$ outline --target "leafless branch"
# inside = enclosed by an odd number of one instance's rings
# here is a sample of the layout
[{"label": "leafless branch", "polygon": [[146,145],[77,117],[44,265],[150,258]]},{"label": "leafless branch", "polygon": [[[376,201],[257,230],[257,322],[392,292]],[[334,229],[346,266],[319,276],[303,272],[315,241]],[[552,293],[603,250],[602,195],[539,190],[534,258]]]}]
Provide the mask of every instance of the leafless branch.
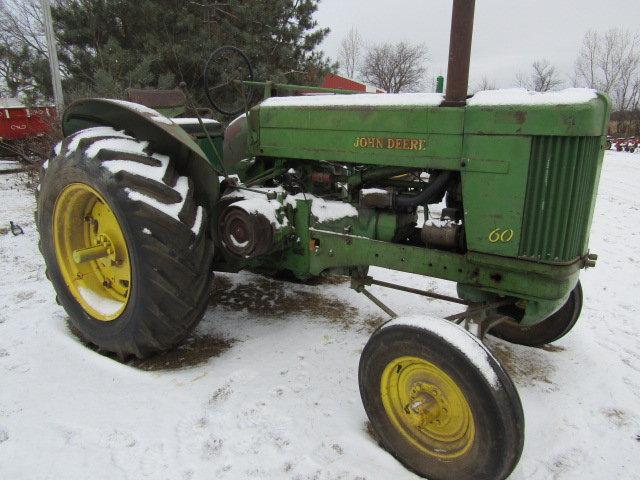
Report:
[{"label": "leafless branch", "polygon": [[359,68],[363,44],[362,38],[356,28],[352,27],[346,37],[342,40],[338,55],[338,57],[342,70],[347,77],[354,78],[355,75]]},{"label": "leafless branch", "polygon": [[597,89],[609,95],[613,102],[614,109],[622,111],[630,111],[638,109],[640,101],[640,34],[631,32],[620,28],[615,28],[602,33],[591,30],[587,32],[583,38],[575,64],[575,76],[574,83],[579,86]]},{"label": "leafless branch", "polygon": [[387,43],[376,45],[369,47],[364,58],[360,71],[361,76],[364,81],[370,83],[391,93],[397,93],[403,91],[419,91],[424,85],[427,69],[425,65],[429,57],[427,47],[422,44],[412,45],[405,42],[400,42],[395,44]]},{"label": "leafless branch", "polygon": [[527,74],[521,72],[516,75],[516,84],[527,89],[540,92],[545,92],[557,89],[562,86],[563,82],[555,66],[551,64],[548,59],[541,59],[533,62],[531,72]]}]

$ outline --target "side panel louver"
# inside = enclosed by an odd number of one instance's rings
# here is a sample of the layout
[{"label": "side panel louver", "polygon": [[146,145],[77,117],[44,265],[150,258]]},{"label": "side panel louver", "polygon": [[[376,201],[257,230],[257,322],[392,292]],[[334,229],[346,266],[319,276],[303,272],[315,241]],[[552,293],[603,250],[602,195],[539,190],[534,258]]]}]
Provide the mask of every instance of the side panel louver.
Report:
[{"label": "side panel louver", "polygon": [[543,262],[560,263],[572,261],[586,253],[596,186],[600,168],[600,137],[561,137],[544,136],[532,138],[532,144],[519,253],[520,257]]}]

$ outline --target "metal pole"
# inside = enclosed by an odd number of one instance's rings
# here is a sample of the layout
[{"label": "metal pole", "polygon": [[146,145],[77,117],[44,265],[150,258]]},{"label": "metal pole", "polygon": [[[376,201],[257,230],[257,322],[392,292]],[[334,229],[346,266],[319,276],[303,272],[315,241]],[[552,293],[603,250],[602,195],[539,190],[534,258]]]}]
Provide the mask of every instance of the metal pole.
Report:
[{"label": "metal pole", "polygon": [[56,40],[54,35],[50,4],[50,0],[41,0],[41,4],[43,13],[43,20],[45,28],[45,35],[47,44],[54,99],[59,115],[64,107],[64,100],[62,88]]},{"label": "metal pole", "polygon": [[447,76],[447,85],[444,106],[464,106],[466,103],[466,98],[468,89],[469,73],[471,49],[474,19],[475,0],[453,0],[448,69]]}]

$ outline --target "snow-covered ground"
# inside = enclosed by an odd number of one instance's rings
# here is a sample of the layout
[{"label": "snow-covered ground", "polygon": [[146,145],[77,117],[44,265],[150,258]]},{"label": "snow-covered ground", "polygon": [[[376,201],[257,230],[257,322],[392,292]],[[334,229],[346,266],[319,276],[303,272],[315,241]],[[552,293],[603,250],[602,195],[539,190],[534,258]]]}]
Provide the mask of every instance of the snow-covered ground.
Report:
[{"label": "snow-covered ground", "polygon": [[[368,435],[357,386],[357,367],[360,351],[374,325],[382,318],[379,309],[343,284],[331,283],[315,286],[281,283],[250,274],[218,275],[212,304],[192,338],[176,352],[141,363],[121,364],[84,347],[68,328],[66,312],[56,305],[52,288],[45,278],[33,220],[34,201],[17,176],[1,175],[0,180],[0,228],[14,220],[25,229],[25,236],[0,235],[0,478],[5,479],[346,479],[415,479]],[[582,273],[586,304],[580,322],[570,334],[545,350],[520,347],[489,338],[488,345],[503,362],[519,389],[527,420],[525,449],[513,479],[638,479],[640,463],[640,155],[607,152],[590,247],[600,255],[597,268]],[[400,314],[430,313],[438,316],[456,312],[456,306],[374,287],[373,291]],[[375,268],[375,277],[454,294],[453,284]]]}]

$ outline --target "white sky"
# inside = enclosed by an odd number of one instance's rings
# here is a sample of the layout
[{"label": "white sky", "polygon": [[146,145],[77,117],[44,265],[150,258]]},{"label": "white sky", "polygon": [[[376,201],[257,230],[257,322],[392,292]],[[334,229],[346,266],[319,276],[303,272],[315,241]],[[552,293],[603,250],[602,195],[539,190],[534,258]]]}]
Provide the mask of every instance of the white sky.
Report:
[{"label": "white sky", "polygon": [[[592,28],[603,31],[613,27],[623,27],[640,33],[640,0],[477,0],[470,76],[472,85],[484,76],[496,82],[498,87],[512,86],[518,71],[529,71],[531,62],[539,58],[547,58],[554,63],[568,81],[579,46],[585,32]],[[331,32],[321,47],[332,59],[336,59],[340,43],[352,26],[356,27],[365,41],[371,43],[405,41],[426,43],[431,53],[430,75],[445,74],[447,61],[452,0],[321,0],[316,18],[321,26],[331,27]]]}]

